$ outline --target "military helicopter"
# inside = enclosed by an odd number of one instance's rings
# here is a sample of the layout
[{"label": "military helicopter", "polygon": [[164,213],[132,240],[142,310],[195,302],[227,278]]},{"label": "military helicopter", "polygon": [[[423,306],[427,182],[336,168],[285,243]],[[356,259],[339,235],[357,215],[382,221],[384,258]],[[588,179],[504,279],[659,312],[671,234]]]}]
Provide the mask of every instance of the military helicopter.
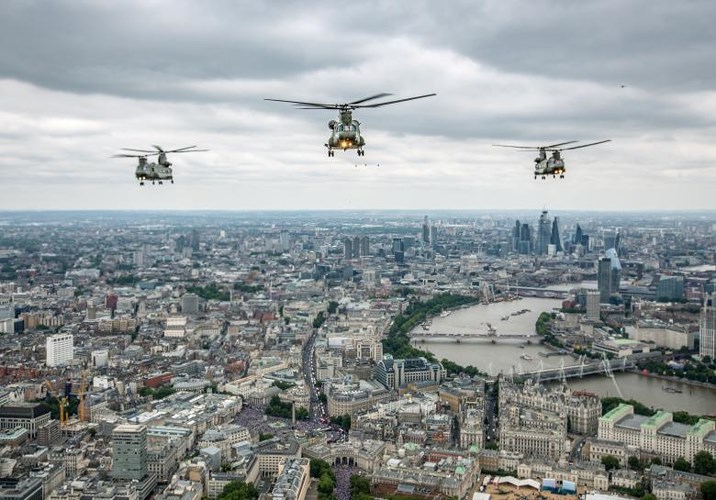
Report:
[{"label": "military helicopter", "polygon": [[[559,178],[563,178],[566,171],[566,167],[564,161],[561,156],[562,151],[582,148],[596,145],[612,141],[608,139],[592,143],[564,148],[558,148],[562,146],[575,143],[580,141],[570,141],[547,146],[534,147],[507,145],[492,145],[498,147],[503,147],[527,150],[535,150],[539,151],[539,156],[535,159],[534,176],[535,180],[539,174],[544,180],[547,175],[552,175],[554,179],[559,174]],[[548,159],[546,152],[551,150],[552,154]]]},{"label": "military helicopter", "polygon": [[[163,181],[168,180],[174,183],[172,165],[167,159],[167,153],[187,153],[209,151],[194,149],[198,146],[192,146],[171,150],[164,150],[160,146],[154,145],[155,151],[126,148],[121,148],[122,150],[135,152],[143,154],[121,154],[113,155],[114,158],[138,158],[138,164],[135,173],[136,178],[140,181],[140,186],[144,185],[144,181],[151,180],[153,185],[157,180],[159,185],[163,185]],[[158,156],[156,163],[149,163],[147,158],[153,156]]]},{"label": "military helicopter", "polygon": [[360,122],[352,118],[352,111],[361,108],[375,108],[412,100],[435,96],[435,93],[395,100],[371,104],[363,104],[369,101],[393,95],[388,93],[381,93],[348,103],[336,104],[330,104],[274,99],[264,99],[268,101],[291,103],[297,105],[299,109],[334,109],[339,111],[339,120],[331,120],[327,126],[332,130],[332,134],[325,145],[328,149],[328,157],[335,156],[334,149],[341,149],[345,151],[349,149],[356,149],[359,156],[364,156],[365,140],[360,131]]}]

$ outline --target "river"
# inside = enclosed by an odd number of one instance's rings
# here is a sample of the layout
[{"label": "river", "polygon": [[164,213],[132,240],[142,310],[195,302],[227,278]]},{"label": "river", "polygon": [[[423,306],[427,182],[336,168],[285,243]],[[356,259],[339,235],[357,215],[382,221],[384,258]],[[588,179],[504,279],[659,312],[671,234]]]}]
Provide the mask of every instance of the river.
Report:
[{"label": "river", "polygon": [[[557,356],[543,357],[540,353],[552,352],[548,347],[540,344],[525,345],[498,339],[500,335],[534,335],[534,325],[540,313],[561,307],[561,299],[524,298],[516,301],[477,305],[453,311],[448,317],[434,317],[428,332],[453,333],[477,333],[487,335],[490,324],[497,334],[495,345],[489,342],[473,343],[469,341],[413,341],[414,346],[433,353],[439,359],[445,358],[464,366],[471,365],[494,376],[501,372],[505,374],[536,370],[578,364],[572,356]],[[684,410],[690,413],[716,415],[716,389],[690,386],[679,382],[669,382],[629,373],[618,373],[615,378],[624,398],[637,400],[648,406],[673,411]],[[602,376],[595,376],[582,379],[571,379],[568,384],[575,389],[584,389],[605,396],[619,396],[612,379]],[[683,392],[666,392],[661,387],[670,387]],[[511,316],[517,311],[529,309],[527,313]],[[415,331],[424,332],[420,326]],[[501,319],[510,316],[506,321]]]}]

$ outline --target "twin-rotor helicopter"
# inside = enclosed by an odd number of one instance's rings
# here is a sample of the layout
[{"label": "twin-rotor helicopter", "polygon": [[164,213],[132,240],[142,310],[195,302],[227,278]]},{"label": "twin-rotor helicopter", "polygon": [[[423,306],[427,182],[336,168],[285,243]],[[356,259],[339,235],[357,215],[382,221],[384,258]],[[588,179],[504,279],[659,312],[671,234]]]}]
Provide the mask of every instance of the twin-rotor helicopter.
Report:
[{"label": "twin-rotor helicopter", "polygon": [[[172,165],[167,159],[167,154],[172,153],[187,153],[209,151],[204,149],[193,149],[198,146],[192,146],[171,150],[164,150],[160,146],[154,145],[155,151],[127,148],[120,149],[141,154],[117,154],[112,156],[115,158],[138,158],[138,164],[135,171],[135,175],[140,185],[144,185],[144,181],[152,181],[153,185],[156,181],[161,186],[165,180],[174,183]],[[148,158],[152,156],[158,156],[157,161],[149,163]]]},{"label": "twin-rotor helicopter", "polygon": [[[600,141],[576,146],[563,148],[559,147],[576,143],[580,141],[571,141],[545,146],[536,146],[538,147],[526,146],[504,145],[497,144],[492,146],[511,148],[534,151],[539,151],[539,156],[535,158],[534,175],[535,180],[539,175],[543,180],[548,175],[552,175],[554,179],[558,174],[560,179],[563,178],[566,171],[566,166],[561,154],[562,151],[584,148],[612,141],[609,139]],[[547,157],[547,151],[553,152],[551,156]]]},{"label": "twin-rotor helicopter", "polygon": [[364,103],[393,95],[388,93],[380,93],[378,94],[347,103],[332,104],[276,99],[264,99],[269,101],[289,103],[296,105],[300,109],[306,109],[313,110],[320,109],[339,110],[338,120],[332,120],[327,124],[332,133],[325,146],[328,150],[328,157],[335,156],[334,149],[340,149],[344,151],[356,148],[358,156],[364,156],[365,139],[361,134],[359,121],[353,119],[352,113],[355,109],[366,108],[375,108],[398,103],[435,96],[435,93],[388,101],[369,104]]}]

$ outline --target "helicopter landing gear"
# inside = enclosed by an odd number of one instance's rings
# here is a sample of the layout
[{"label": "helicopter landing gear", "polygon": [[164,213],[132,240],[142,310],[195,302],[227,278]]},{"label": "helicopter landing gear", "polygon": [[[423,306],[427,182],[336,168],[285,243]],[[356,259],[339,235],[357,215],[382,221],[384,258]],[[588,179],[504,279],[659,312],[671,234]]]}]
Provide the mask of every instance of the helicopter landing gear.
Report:
[{"label": "helicopter landing gear", "polygon": [[139,185],[142,186],[144,186],[144,182],[142,181],[140,181]]},{"label": "helicopter landing gear", "polygon": [[155,185],[155,181],[152,181],[152,185]]},{"label": "helicopter landing gear", "polygon": [[546,179],[546,176],[543,176],[541,177],[543,181],[544,180]]},{"label": "helicopter landing gear", "polygon": [[334,151],[330,150],[328,152],[328,156],[331,157],[335,156],[334,155]]},{"label": "helicopter landing gear", "polygon": [[171,180],[171,184],[174,184],[174,182],[172,178]]},{"label": "helicopter landing gear", "polygon": [[564,179],[564,175],[560,175],[559,177],[560,179]]},{"label": "helicopter landing gear", "polygon": [[163,182],[161,181],[158,182],[159,185],[163,185]]},{"label": "helicopter landing gear", "polygon": [[537,179],[537,175],[535,175],[534,177],[535,181]]},{"label": "helicopter landing gear", "polygon": [[360,149],[358,149],[357,152],[358,156],[364,156],[365,154],[364,150]]}]

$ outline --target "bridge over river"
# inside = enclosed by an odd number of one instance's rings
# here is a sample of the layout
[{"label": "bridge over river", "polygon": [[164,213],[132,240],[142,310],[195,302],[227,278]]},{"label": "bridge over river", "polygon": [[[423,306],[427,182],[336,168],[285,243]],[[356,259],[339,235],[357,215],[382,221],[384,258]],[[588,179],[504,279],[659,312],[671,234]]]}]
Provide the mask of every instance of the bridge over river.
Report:
[{"label": "bridge over river", "polygon": [[410,335],[411,339],[417,342],[440,342],[453,341],[457,343],[511,343],[516,344],[520,343],[531,344],[536,344],[541,342],[541,338],[534,334],[493,334],[478,332],[449,332],[427,331],[413,331]]},{"label": "bridge over river", "polygon": [[580,357],[577,365],[564,366],[564,361],[559,368],[542,368],[538,370],[528,371],[523,371],[520,366],[516,368],[513,366],[511,372],[504,375],[519,378],[530,378],[539,382],[556,381],[595,375],[602,375],[613,378],[615,372],[621,372],[631,370],[637,367],[635,362],[626,358],[619,360],[611,361],[605,358],[601,360],[591,360],[587,361],[585,357]]}]

